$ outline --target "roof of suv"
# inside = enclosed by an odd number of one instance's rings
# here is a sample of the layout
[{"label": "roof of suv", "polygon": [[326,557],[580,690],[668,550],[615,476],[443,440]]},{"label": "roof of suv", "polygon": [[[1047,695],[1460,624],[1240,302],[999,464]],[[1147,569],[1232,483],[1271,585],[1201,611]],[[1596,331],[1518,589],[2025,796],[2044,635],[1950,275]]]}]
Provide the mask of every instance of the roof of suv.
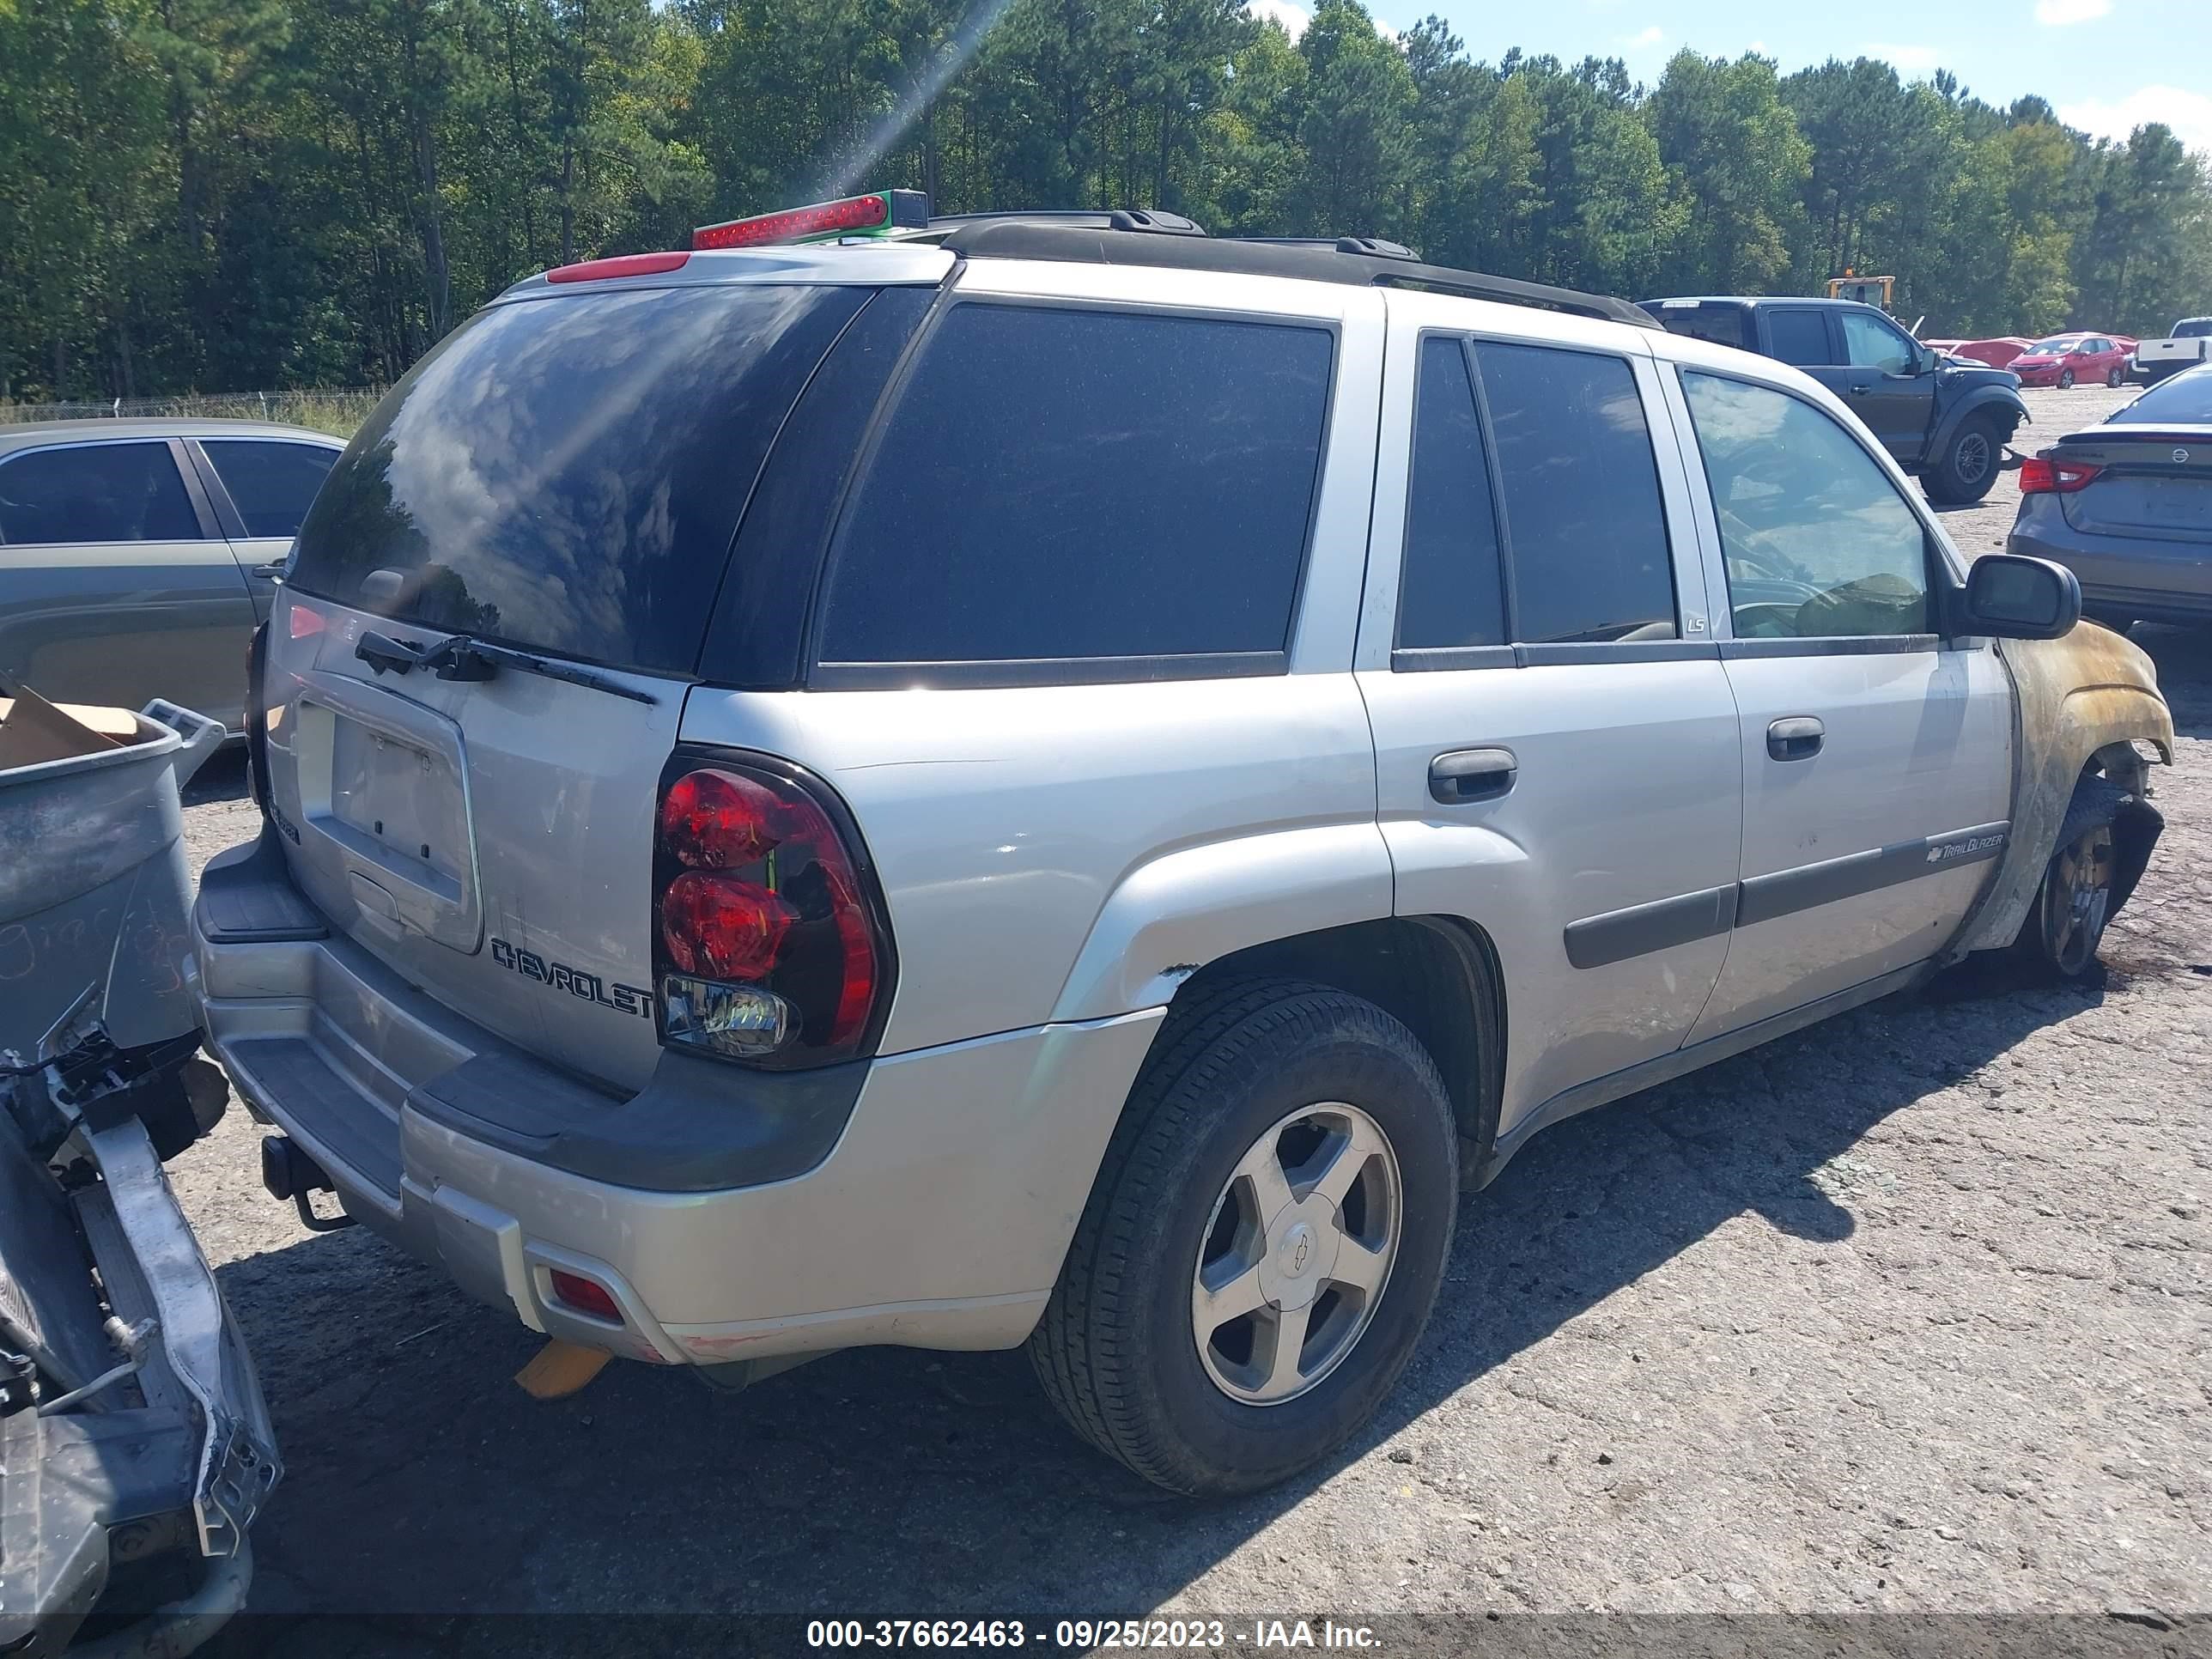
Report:
[{"label": "roof of suv", "polygon": [[592,285],[602,280],[680,286],[741,277],[754,280],[934,282],[943,275],[942,257],[1096,264],[1287,278],[1352,286],[1419,289],[1656,329],[1650,315],[1626,300],[1421,262],[1398,245],[1365,238],[1281,240],[1212,238],[1187,219],[1152,210],[1079,210],[933,217],[917,234],[775,242],[694,250],[647,270],[629,268],[635,255],[589,262],[523,279],[498,296],[502,301],[541,296],[552,283]]},{"label": "roof of suv", "polygon": [[1415,288],[1586,316],[1648,328],[1656,326],[1647,313],[1626,300],[1425,263],[1397,254],[1369,250],[1388,246],[1346,237],[1332,244],[1217,239],[1200,234],[1152,234],[1037,218],[1013,217],[957,224],[939,244],[958,256],[1120,264],[1293,278],[1346,285]]}]

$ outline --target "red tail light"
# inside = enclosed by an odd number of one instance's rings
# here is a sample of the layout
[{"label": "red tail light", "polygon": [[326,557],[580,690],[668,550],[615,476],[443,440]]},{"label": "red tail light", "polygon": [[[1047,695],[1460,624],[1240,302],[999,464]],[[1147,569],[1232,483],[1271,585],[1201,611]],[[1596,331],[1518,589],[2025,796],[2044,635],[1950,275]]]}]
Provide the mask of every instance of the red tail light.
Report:
[{"label": "red tail light", "polygon": [[689,870],[672,882],[662,897],[662,938],[672,963],[684,972],[726,980],[762,981],[774,970],[796,915],[788,902],[774,891],[736,878]]},{"label": "red tail light", "polygon": [[879,1030],[891,978],[890,942],[878,891],[855,830],[833,794],[792,769],[755,758],[678,754],[664,776],[654,852],[655,948],[659,1016],[663,1041],[772,1067],[829,1064],[864,1053]]},{"label": "red tail light", "polygon": [[2041,493],[2072,493],[2086,487],[2102,470],[2100,466],[2074,462],[2055,461],[2041,456],[2023,461],[2019,473],[2019,486],[2021,495]]}]

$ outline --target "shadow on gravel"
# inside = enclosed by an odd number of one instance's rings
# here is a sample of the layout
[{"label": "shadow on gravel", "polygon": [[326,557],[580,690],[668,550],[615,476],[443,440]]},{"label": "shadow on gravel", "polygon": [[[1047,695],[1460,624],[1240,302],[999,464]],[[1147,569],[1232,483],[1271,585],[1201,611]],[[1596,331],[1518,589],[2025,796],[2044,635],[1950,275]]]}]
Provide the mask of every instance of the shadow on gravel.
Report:
[{"label": "shadow on gravel", "polygon": [[182,804],[188,807],[213,802],[242,800],[248,799],[246,753],[243,745],[235,744],[217,751],[206,761],[182,792]]},{"label": "shadow on gravel", "polygon": [[2194,738],[2212,738],[2212,626],[2188,629],[2142,625],[2133,630],[2129,637],[2152,657],[2157,667],[2160,686],[2173,710],[2177,735]]},{"label": "shadow on gravel", "polygon": [[[570,1401],[533,1405],[508,1380],[534,1347],[528,1333],[357,1229],[227,1266],[220,1276],[261,1363],[289,1473],[256,1531],[255,1610],[211,1650],[236,1656],[329,1647],[331,1627],[305,1632],[283,1614],[501,1612],[1125,1615],[1151,1608],[1300,1502],[1336,1467],[1419,1426],[1428,1409],[1736,1218],[1751,1212],[1796,1237],[1830,1243],[1853,1233],[1852,1189],[1883,1175],[1850,1151],[1871,1127],[1998,1057],[2033,1030],[2095,1006],[2096,989],[1991,995],[1949,983],[1872,1007],[1547,1132],[1486,1193],[1464,1200],[1453,1264],[1428,1337],[1381,1418],[1323,1472],[1252,1500],[1200,1505],[1160,1494],[1078,1444],[1044,1405],[1019,1354],[944,1355],[884,1349],[838,1354],[727,1398],[684,1376],[618,1362]],[[398,1632],[359,1626],[345,1651],[430,1651]],[[456,1628],[434,1644],[446,1653],[465,1639]]]}]

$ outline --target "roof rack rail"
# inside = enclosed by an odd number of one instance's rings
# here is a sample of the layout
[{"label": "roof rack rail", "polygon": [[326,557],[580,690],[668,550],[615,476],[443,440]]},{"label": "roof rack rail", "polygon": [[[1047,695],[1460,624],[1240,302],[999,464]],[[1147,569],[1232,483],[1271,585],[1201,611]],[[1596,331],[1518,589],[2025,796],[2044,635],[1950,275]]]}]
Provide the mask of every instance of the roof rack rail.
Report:
[{"label": "roof rack rail", "polygon": [[939,244],[957,255],[1155,267],[1298,278],[1359,286],[1395,287],[1452,294],[1502,303],[1524,306],[1656,330],[1660,325],[1639,307],[1618,298],[1421,263],[1405,253],[1371,251],[1349,238],[1323,246],[1206,237],[1200,234],[1119,235],[1111,225],[1070,223],[1066,216],[1014,214],[956,224]]},{"label": "roof rack rail", "polygon": [[1364,236],[1314,237],[1262,236],[1242,236],[1225,240],[1270,246],[1328,249],[1341,252],[1358,253],[1419,262],[1419,252],[1405,245],[1382,239]]},{"label": "roof rack rail", "polygon": [[932,216],[927,222],[930,229],[1024,222],[1183,236],[1206,236],[1206,229],[1187,216],[1156,209],[1132,208],[1125,209],[1078,209],[1006,210]]}]

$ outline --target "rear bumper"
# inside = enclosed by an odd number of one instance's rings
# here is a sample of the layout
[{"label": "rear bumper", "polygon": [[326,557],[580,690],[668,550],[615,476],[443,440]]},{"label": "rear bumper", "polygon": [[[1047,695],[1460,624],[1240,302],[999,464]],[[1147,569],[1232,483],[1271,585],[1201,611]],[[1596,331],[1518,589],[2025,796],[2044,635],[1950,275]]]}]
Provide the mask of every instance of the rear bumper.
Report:
[{"label": "rear bumper", "polygon": [[2024,514],[2008,538],[2008,552],[2051,560],[2072,569],[2081,584],[2085,610],[2138,620],[2191,624],[2212,620],[2212,550],[2201,544],[2110,536],[2074,529],[2054,507],[2040,507],[2031,516]]},{"label": "rear bumper", "polygon": [[[1024,1338],[1042,1313],[1114,1123],[1164,1011],[1019,1030],[807,1074],[770,1075],[671,1054],[646,1089],[625,1101],[593,1091],[534,1060],[416,990],[343,937],[265,937],[317,931],[276,860],[240,848],[210,875],[222,900],[212,916],[205,892],[193,918],[194,976],[208,1045],[252,1109],[295,1138],[329,1175],[348,1211],[537,1331],[653,1362],[720,1363],[877,1343],[945,1348],[1010,1347]],[[605,1286],[623,1313],[618,1323],[567,1308],[552,1294],[552,1272],[577,1273]],[[275,921],[251,939],[227,923],[247,913]]]}]

